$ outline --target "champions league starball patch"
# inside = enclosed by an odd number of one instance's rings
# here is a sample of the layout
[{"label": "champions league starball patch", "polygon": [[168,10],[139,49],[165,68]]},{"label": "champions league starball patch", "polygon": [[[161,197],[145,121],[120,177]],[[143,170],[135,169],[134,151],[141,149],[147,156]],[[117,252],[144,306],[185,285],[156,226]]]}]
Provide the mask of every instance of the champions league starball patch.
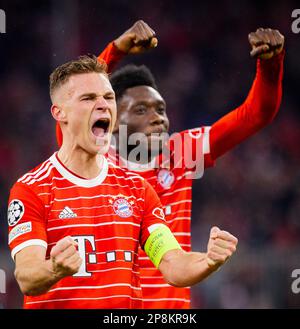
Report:
[{"label": "champions league starball patch", "polygon": [[13,226],[17,224],[21,219],[25,211],[25,209],[24,205],[21,200],[15,199],[11,201],[8,208],[8,224],[9,226]]},{"label": "champions league starball patch", "polygon": [[114,212],[119,216],[123,218],[126,218],[132,216],[133,212],[132,204],[133,206],[134,202],[132,201],[128,201],[126,197],[122,196],[117,196],[116,198],[112,199],[109,200],[109,201],[112,205]]},{"label": "champions league starball patch", "polygon": [[158,174],[157,178],[160,185],[164,188],[169,188],[173,183],[175,179],[174,174],[170,171],[167,169],[161,169],[158,173]]}]

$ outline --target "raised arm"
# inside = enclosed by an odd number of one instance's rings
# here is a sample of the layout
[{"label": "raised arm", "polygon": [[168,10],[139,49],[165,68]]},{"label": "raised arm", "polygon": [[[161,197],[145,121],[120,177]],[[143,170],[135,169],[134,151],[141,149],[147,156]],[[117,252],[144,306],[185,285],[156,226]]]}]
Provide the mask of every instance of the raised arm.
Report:
[{"label": "raised arm", "polygon": [[280,106],[282,95],[283,62],[284,54],[284,38],[278,30],[264,29],[258,29],[257,31],[249,34],[249,41],[252,48],[250,55],[257,58],[257,69],[256,76],[249,94],[244,103],[236,109],[229,113],[213,124],[210,133],[210,153],[213,161],[270,123],[278,112]]},{"label": "raised arm", "polygon": [[[104,60],[108,67],[108,72],[111,72],[116,65],[120,62],[123,57],[129,54],[140,54],[146,51],[156,47],[158,43],[154,30],[150,28],[148,24],[141,20],[139,20],[131,27],[115,40],[109,43],[102,53],[98,57],[99,62],[100,61]],[[56,123],[56,140],[59,148],[62,144],[63,139],[61,129],[58,123]]]},{"label": "raised arm", "polygon": [[108,66],[108,71],[111,72],[115,66],[125,55],[130,54],[140,54],[148,50],[157,47],[158,41],[155,35],[155,32],[148,24],[141,20],[139,20],[131,27],[120,36],[116,39],[108,44],[104,51],[99,55],[98,60],[104,60]]}]

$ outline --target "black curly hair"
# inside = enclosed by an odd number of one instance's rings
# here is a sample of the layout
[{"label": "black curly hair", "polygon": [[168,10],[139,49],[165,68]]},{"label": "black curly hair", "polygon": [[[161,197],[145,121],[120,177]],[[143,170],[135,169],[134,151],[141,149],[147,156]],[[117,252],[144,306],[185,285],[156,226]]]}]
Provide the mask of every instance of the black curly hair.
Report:
[{"label": "black curly hair", "polygon": [[149,69],[145,65],[137,66],[133,64],[129,64],[114,72],[110,77],[110,82],[115,92],[117,101],[122,97],[128,88],[139,86],[149,86],[157,90],[158,89],[153,75]]}]

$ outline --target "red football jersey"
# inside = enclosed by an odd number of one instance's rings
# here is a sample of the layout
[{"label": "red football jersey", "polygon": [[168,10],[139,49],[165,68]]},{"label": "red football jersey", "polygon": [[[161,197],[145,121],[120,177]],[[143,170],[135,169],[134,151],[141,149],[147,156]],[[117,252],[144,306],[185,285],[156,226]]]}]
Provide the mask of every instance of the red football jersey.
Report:
[{"label": "red football jersey", "polygon": [[139,308],[143,307],[140,280],[140,271],[138,261],[138,251],[139,245],[143,246],[149,235],[149,227],[154,224],[165,223],[160,202],[155,192],[146,180],[134,173],[129,172],[116,166],[103,156],[103,168],[98,176],[93,179],[83,179],[69,171],[59,160],[56,153],[46,161],[19,179],[12,189],[10,194],[8,214],[9,230],[9,245],[14,259],[15,254],[27,246],[37,245],[47,248],[47,259],[52,247],[62,238],[69,235],[78,242],[78,251],[84,260],[77,274],[62,279],[43,295],[32,297],[24,297],[24,308]]},{"label": "red football jersey", "polygon": [[[257,68],[256,75],[249,93],[245,101],[238,107],[228,113],[217,121],[211,127],[206,127],[189,130],[181,133],[181,135],[190,135],[191,139],[187,141],[190,151],[183,157],[181,152],[173,148],[173,157],[170,169],[160,168],[154,169],[150,166],[137,166],[133,163],[125,162],[125,166],[128,166],[129,170],[136,171],[150,182],[158,194],[164,207],[166,218],[172,231],[185,251],[190,249],[191,191],[193,179],[187,177],[196,170],[183,164],[180,169],[174,167],[177,163],[184,162],[184,158],[197,158],[197,152],[202,151],[204,156],[204,163],[200,161],[198,179],[205,167],[212,166],[215,160],[257,132],[273,120],[279,109],[282,96],[282,86],[284,51],[283,52],[269,60],[257,60]],[[178,288],[172,287],[165,283],[161,275],[152,265],[144,253],[140,251],[141,257],[141,277],[145,308],[188,308],[190,304],[190,293],[189,288]],[[99,59],[104,59],[111,69],[124,55],[112,43],[100,54]],[[199,141],[203,143],[203,148],[195,147]],[[159,156],[156,160],[160,163],[164,161]],[[203,135],[201,141],[201,132]]]},{"label": "red football jersey", "polygon": [[[190,129],[177,134],[175,139],[180,138],[182,142],[176,146],[171,141],[173,140],[172,135],[166,149],[170,150],[169,155],[169,162],[167,157],[161,154],[150,163],[145,165],[140,165],[121,158],[112,147],[108,155],[111,161],[134,172],[144,177],[153,187],[156,191],[163,206],[166,220],[171,230],[183,249],[186,251],[191,251],[191,216],[192,194],[192,185],[194,176],[189,176],[198,174],[198,179],[202,176],[204,168],[214,164],[210,157],[209,132],[211,127],[201,127],[203,128]],[[141,284],[143,292],[144,308],[167,308],[178,309],[190,307],[190,288],[180,288],[174,287],[165,282],[162,275],[153,265],[143,250],[139,248],[139,256],[141,271]],[[199,168],[193,167],[193,162],[199,166]]]},{"label": "red football jersey", "polygon": [[[206,133],[203,139],[203,150],[205,160],[198,176],[201,176],[201,170],[212,165],[215,160],[260,130],[274,119],[279,109],[282,97],[282,87],[284,51],[269,60],[257,60],[257,66],[256,75],[249,93],[244,102],[239,106],[225,115],[213,124],[211,128],[207,127],[187,131],[196,138],[191,139],[192,144],[197,140],[198,132]],[[189,250],[190,246],[191,191],[192,180],[187,178],[191,167],[183,165],[181,171],[171,166],[171,170],[163,168],[153,169],[152,165],[157,160],[161,162],[159,158],[149,165],[139,166],[125,161],[125,165],[131,170],[136,170],[155,187],[160,197],[168,219],[175,234],[184,249]],[[149,308],[179,308],[188,307],[190,303],[190,297],[189,289],[171,287],[164,282],[160,273],[153,268],[146,260],[145,264],[146,268],[142,272],[142,283],[145,300],[144,307]],[[111,42],[98,58],[105,61],[111,70],[125,55],[116,48]],[[59,127],[57,127],[57,141],[61,146],[62,136]],[[173,152],[175,163],[180,160],[180,152]],[[192,146],[190,156],[198,152]],[[156,279],[155,283],[151,284],[151,278]],[[140,256],[145,258],[145,254]]]}]

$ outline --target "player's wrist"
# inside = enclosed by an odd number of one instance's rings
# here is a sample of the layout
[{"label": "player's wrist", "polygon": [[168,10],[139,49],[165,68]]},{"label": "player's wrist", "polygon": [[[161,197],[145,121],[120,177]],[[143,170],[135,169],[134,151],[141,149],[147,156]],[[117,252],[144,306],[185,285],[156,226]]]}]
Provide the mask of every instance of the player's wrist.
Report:
[{"label": "player's wrist", "polygon": [[216,261],[212,259],[208,256],[208,252],[207,251],[205,258],[206,268],[207,266],[206,270],[211,273],[219,270],[222,264],[221,263]]},{"label": "player's wrist", "polygon": [[46,261],[46,269],[48,272],[49,278],[50,276],[53,283],[53,284],[60,280],[66,276],[58,265],[56,264],[55,259],[56,258],[52,257],[50,259]]},{"label": "player's wrist", "polygon": [[119,55],[127,55],[129,51],[130,47],[128,46],[129,47],[124,47],[121,42],[117,39],[116,38],[113,42],[112,40],[112,45],[115,52],[119,53]]}]

